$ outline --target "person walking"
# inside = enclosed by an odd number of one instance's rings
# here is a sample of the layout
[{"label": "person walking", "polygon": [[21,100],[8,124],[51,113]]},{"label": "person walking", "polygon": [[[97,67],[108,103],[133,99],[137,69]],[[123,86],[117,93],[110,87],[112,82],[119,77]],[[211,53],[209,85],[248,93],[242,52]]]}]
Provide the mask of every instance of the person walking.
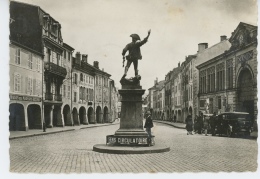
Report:
[{"label": "person walking", "polygon": [[209,118],[207,115],[204,119],[203,125],[204,129],[205,136],[208,136],[207,131],[208,133],[209,123]]},{"label": "person walking", "polygon": [[193,127],[193,125],[192,116],[189,114],[186,119],[186,121],[185,119],[186,125],[187,135],[190,135],[188,134],[193,135],[192,133]]},{"label": "person walking", "polygon": [[152,120],[150,111],[147,111],[147,115],[145,123],[144,128],[146,128],[146,131],[148,135],[148,142],[147,140],[148,146],[151,146],[151,140],[152,134],[151,133],[151,129],[153,126],[153,121]]},{"label": "person walking", "polygon": [[198,125],[198,134],[201,134],[202,133],[203,121],[203,113],[201,112],[199,117],[198,118],[197,123],[198,123],[197,127]]},{"label": "person walking", "polygon": [[196,115],[194,121],[194,132],[195,134],[198,133],[198,115]]},{"label": "person walking", "polygon": [[213,116],[211,116],[210,120],[211,132],[212,136],[213,136],[217,135],[215,134],[216,130],[215,132],[216,128],[216,122],[217,120],[216,115],[216,111],[215,113],[214,111]]}]

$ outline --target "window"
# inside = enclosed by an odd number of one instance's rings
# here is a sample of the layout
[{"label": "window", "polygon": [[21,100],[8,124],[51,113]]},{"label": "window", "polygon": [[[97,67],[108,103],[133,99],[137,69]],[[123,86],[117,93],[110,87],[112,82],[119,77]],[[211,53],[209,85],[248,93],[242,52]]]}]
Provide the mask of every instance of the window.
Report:
[{"label": "window", "polygon": [[15,74],[14,77],[14,91],[17,92],[21,92],[21,75],[19,74]]},{"label": "window", "polygon": [[77,92],[74,92],[74,102],[77,102]]},{"label": "window", "polygon": [[68,88],[67,93],[67,98],[70,99],[70,94],[71,96],[70,91],[70,86],[68,86],[67,90]]},{"label": "window", "polygon": [[207,85],[207,91],[210,92],[214,92],[215,90],[215,67],[213,66],[214,67],[210,67],[207,71],[207,75],[208,73],[207,78],[208,78]]},{"label": "window", "polygon": [[71,55],[72,54],[68,52],[68,59],[70,62]]},{"label": "window", "polygon": [[32,69],[33,59],[32,58],[32,54],[29,54],[28,59],[28,65],[29,69]]},{"label": "window", "polygon": [[28,77],[27,84],[27,93],[32,94],[33,94],[33,79],[30,77]]},{"label": "window", "polygon": [[40,73],[41,69],[41,60],[38,58],[36,58],[36,65],[37,71],[39,71]]},{"label": "window", "polygon": [[224,79],[225,74],[224,63],[220,63],[222,64],[218,64],[217,67],[217,90],[224,90],[225,86],[224,87],[225,83],[225,77]]},{"label": "window", "polygon": [[20,48],[16,49],[15,58],[15,63],[19,65],[20,65],[21,57],[20,53],[20,49],[18,49]]},{"label": "window", "polygon": [[221,97],[218,97],[218,109],[221,109]]},{"label": "window", "polygon": [[49,49],[47,49],[47,56],[48,60],[47,58],[48,62],[51,62],[51,50]]},{"label": "window", "polygon": [[41,92],[41,81],[40,80],[36,80],[36,94],[38,95],[42,95],[40,94]]},{"label": "window", "polygon": [[199,89],[200,93],[206,93],[206,70],[202,70],[204,71],[201,71],[199,77],[200,75],[199,82]]},{"label": "window", "polygon": [[63,51],[64,59],[66,59],[66,53],[68,52],[64,51],[64,53]]},{"label": "window", "polygon": [[66,85],[63,85],[63,96],[65,99],[66,95]]},{"label": "window", "polygon": [[81,72],[80,76],[80,80],[82,83],[83,79],[83,74]]},{"label": "window", "polygon": [[227,88],[229,89],[233,88],[233,63],[232,59],[231,59],[227,61]]},{"label": "window", "polygon": [[62,66],[62,63],[60,61],[60,56],[57,52],[56,54],[57,61],[57,65]]},{"label": "window", "polygon": [[74,84],[77,84],[77,75],[78,74],[74,73]]}]

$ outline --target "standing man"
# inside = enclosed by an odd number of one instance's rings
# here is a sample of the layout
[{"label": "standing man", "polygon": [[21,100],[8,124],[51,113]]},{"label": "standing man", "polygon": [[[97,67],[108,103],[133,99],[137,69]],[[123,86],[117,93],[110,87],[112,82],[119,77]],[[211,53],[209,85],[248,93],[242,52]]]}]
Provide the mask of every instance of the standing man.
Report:
[{"label": "standing man", "polygon": [[198,121],[198,134],[201,134],[202,133],[203,121],[203,113],[201,112],[199,117],[198,118],[197,123]]},{"label": "standing man", "polygon": [[145,123],[144,128],[146,128],[146,132],[148,133],[148,146],[152,145],[151,144],[151,140],[152,134],[151,133],[151,129],[153,126],[153,124],[150,111],[147,111],[147,115]]},{"label": "standing man", "polygon": [[150,29],[147,36],[144,40],[140,41],[137,41],[141,39],[140,38],[138,34],[133,34],[129,36],[132,37],[132,42],[126,45],[126,46],[123,50],[122,54],[123,56],[123,60],[125,60],[125,55],[127,51],[129,52],[127,56],[126,57],[127,63],[126,65],[124,74],[122,78],[125,78],[127,74],[129,68],[132,62],[133,62],[134,66],[135,74],[136,77],[138,74],[138,60],[141,60],[142,58],[140,47],[147,42],[148,39],[150,35],[151,31]]},{"label": "standing man", "polygon": [[216,120],[217,122],[216,116],[216,112],[214,112],[212,118],[211,116],[210,124],[211,128],[211,132],[212,136],[215,136]]}]

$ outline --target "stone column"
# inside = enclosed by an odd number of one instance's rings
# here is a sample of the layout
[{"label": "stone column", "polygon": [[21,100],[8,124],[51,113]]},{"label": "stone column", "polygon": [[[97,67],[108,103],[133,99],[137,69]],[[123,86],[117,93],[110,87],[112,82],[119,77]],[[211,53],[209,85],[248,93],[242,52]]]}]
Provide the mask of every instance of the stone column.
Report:
[{"label": "stone column", "polygon": [[25,131],[28,131],[29,127],[28,126],[28,118],[27,109],[28,105],[25,105],[24,110],[24,127],[21,128],[24,128]]},{"label": "stone column", "polygon": [[50,123],[48,124],[47,125],[48,128],[52,128],[53,126],[53,111],[54,107],[53,104],[50,108]]}]

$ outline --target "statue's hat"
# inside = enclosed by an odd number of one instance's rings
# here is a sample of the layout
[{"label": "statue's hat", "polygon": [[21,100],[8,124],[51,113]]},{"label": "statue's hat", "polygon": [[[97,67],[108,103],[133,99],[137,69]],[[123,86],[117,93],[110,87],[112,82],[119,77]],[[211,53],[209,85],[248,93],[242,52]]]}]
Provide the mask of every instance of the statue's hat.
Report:
[{"label": "statue's hat", "polygon": [[140,38],[138,34],[132,34],[129,36],[137,40],[140,40]]}]

